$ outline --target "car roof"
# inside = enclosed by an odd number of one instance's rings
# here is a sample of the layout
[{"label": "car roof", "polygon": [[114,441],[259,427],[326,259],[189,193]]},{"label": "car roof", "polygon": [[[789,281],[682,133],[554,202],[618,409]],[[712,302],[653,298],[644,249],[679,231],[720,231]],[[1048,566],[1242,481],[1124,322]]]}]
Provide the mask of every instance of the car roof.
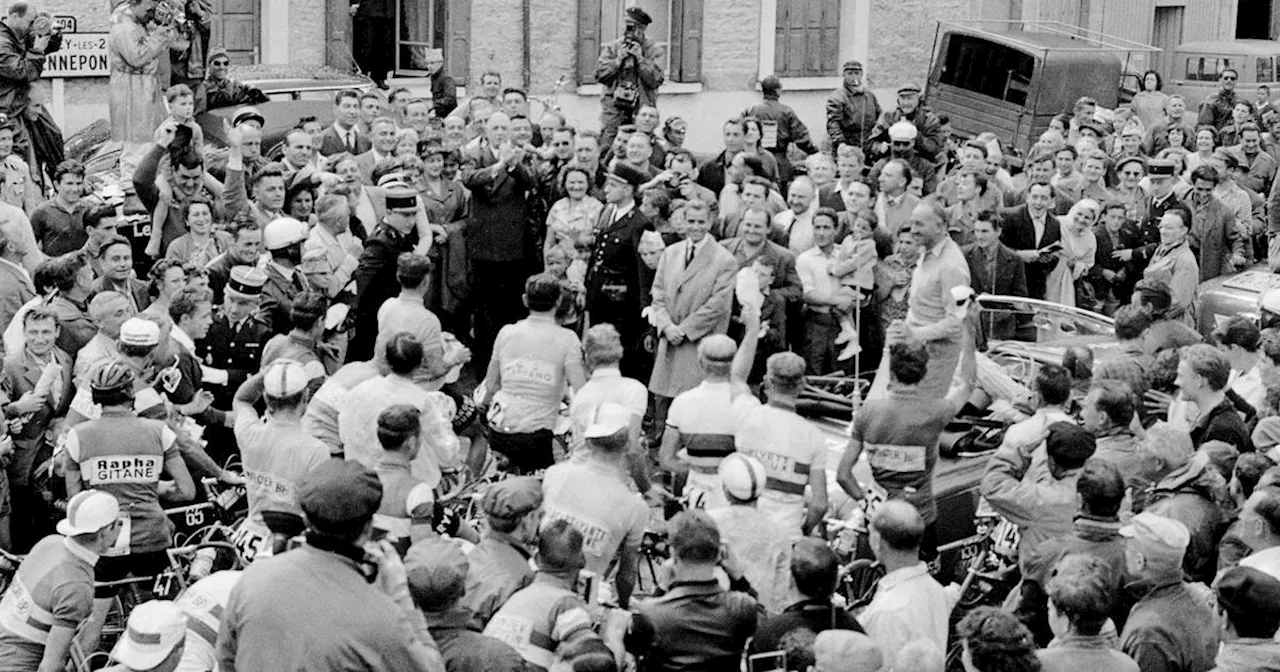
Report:
[{"label": "car roof", "polygon": [[1207,41],[1179,44],[1175,49],[1178,54],[1193,53],[1235,55],[1273,55],[1280,54],[1280,42],[1256,39],[1241,39],[1237,40],[1229,40]]}]

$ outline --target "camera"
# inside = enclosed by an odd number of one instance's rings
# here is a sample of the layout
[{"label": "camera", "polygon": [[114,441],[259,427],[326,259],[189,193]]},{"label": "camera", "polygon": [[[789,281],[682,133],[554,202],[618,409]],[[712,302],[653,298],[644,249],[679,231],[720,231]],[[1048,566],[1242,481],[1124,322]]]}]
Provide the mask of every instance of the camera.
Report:
[{"label": "camera", "polygon": [[180,29],[185,28],[188,22],[185,9],[185,3],[181,0],[163,0],[155,6],[153,13],[153,19],[158,25],[167,26],[172,26]]}]

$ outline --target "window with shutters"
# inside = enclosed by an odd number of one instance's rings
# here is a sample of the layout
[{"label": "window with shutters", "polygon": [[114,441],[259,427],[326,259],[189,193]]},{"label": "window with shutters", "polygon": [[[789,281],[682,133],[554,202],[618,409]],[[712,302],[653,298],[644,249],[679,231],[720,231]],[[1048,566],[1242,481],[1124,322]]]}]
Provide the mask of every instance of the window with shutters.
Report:
[{"label": "window with shutters", "polygon": [[578,0],[579,13],[577,74],[579,84],[596,84],[595,69],[602,46],[620,38],[624,33],[625,8],[633,4],[645,10],[654,21],[646,30],[646,35],[662,53],[661,61],[667,82],[700,82],[702,39],[703,0],[637,0],[633,2],[621,0]]},{"label": "window with shutters", "polygon": [[773,72],[781,77],[815,77],[838,76],[840,72],[840,46],[841,0],[781,0],[776,3],[776,22]]},{"label": "window with shutters", "polygon": [[397,28],[395,51],[396,56],[395,71],[398,76],[426,76],[426,57],[430,49],[438,48],[443,50],[446,71],[458,82],[466,82],[469,72],[471,0],[396,0],[396,21]]}]

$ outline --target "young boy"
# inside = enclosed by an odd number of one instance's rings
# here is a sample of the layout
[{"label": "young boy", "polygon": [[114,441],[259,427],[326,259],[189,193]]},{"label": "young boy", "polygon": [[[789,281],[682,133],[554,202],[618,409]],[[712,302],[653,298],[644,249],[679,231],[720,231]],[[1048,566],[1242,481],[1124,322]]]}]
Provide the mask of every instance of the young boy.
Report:
[{"label": "young boy", "polygon": [[563,298],[556,311],[556,320],[559,325],[579,332],[582,310],[585,303],[585,263],[580,259],[571,259],[563,247],[554,247],[547,251],[544,261],[544,272],[560,280],[563,290]]},{"label": "young boy", "polygon": [[421,414],[418,408],[405,404],[398,404],[383,410],[377,419],[377,438],[384,451],[376,469],[383,491],[381,504],[373,519],[375,537],[380,535],[391,543],[403,557],[413,543],[433,535],[434,493],[430,486],[414,477],[410,465],[419,452],[421,443]]},{"label": "young boy", "polygon": [[860,352],[858,329],[854,318],[857,310],[870,299],[874,286],[874,271],[877,259],[876,244],[872,234],[872,225],[866,213],[860,213],[854,217],[850,233],[836,248],[837,259],[833,271],[843,286],[853,289],[859,294],[860,299],[848,312],[840,316],[841,330],[835,340],[836,344],[848,344],[838,357],[841,362]]},{"label": "young boy", "polygon": [[157,179],[159,194],[157,205],[154,211],[151,237],[145,253],[154,259],[163,255],[166,251],[161,248],[163,233],[173,195],[172,189],[169,184],[169,176],[177,157],[187,152],[193,152],[200,154],[203,150],[203,131],[194,120],[195,103],[193,90],[185,84],[176,84],[166,91],[166,101],[169,112],[168,120],[176,123],[175,137],[168,150],[168,161],[161,165]]}]

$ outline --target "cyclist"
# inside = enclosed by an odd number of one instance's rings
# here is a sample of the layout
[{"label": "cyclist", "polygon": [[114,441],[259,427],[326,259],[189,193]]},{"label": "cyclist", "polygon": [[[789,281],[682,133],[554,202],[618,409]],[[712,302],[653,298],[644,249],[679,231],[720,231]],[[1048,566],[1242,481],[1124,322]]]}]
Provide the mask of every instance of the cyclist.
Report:
[{"label": "cyclist", "polygon": [[432,534],[435,493],[431,486],[415,477],[412,472],[412,462],[421,447],[421,410],[408,404],[396,404],[382,411],[377,418],[377,438],[384,451],[376,469],[383,490],[381,504],[374,516],[375,535],[382,534],[402,556],[407,552],[411,544]]},{"label": "cyclist", "polygon": [[84,490],[68,501],[66,518],[57,524],[58,535],[49,535],[36,544],[19,567],[13,582],[0,601],[0,672],[61,672],[66,666],[72,640],[78,627],[90,616],[93,606],[94,567],[99,557],[114,545],[120,529],[120,506],[115,497],[101,490]]},{"label": "cyclist", "polygon": [[[247,519],[237,535],[237,546],[251,559],[261,547],[262,540],[270,536],[274,538],[272,552],[279,552],[287,541],[305,531],[305,524],[296,501],[295,488],[311,470],[330,458],[330,451],[325,445],[302,429],[301,420],[307,405],[310,374],[302,364],[290,359],[278,359],[268,365],[264,371],[251,377],[237,390],[233,403],[236,419],[234,432],[243,459],[249,508]],[[268,416],[260,420],[254,406],[264,395]]]},{"label": "cyclist", "polygon": [[177,605],[187,617],[185,640],[182,655],[174,672],[206,672],[217,669],[216,654],[216,643],[221,624],[223,610],[226,606],[232,590],[244,572],[227,570],[216,572],[189,586],[177,600]]},{"label": "cyclist", "polygon": [[[90,387],[93,403],[101,407],[101,417],[75,425],[67,432],[65,477],[68,495],[73,496],[88,487],[98,488],[116,496],[126,514],[118,543],[97,563],[97,581],[114,582],[130,576],[149,576],[158,574],[169,565],[165,551],[171,544],[172,524],[166,517],[160,500],[162,496],[177,501],[191,501],[196,495],[195,486],[176,444],[176,435],[164,422],[134,416],[134,374],[132,366],[113,358],[103,363],[90,374]],[[88,650],[96,648],[98,635],[116,591],[112,586],[97,590],[92,620],[86,627],[85,643]]]}]

